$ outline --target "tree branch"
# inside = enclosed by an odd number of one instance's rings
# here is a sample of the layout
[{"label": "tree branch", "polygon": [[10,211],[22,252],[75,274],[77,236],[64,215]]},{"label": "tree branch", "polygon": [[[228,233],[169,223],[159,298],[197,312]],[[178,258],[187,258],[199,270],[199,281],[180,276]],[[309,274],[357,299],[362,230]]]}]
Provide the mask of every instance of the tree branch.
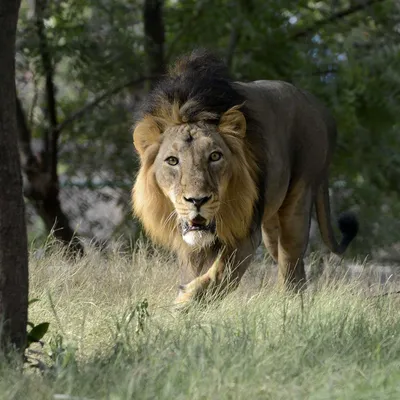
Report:
[{"label": "tree branch", "polygon": [[31,143],[31,132],[27,124],[25,114],[23,109],[22,104],[18,96],[16,96],[16,110],[17,124],[19,140],[19,147],[23,157],[23,164],[22,162],[23,167],[32,163],[35,162],[35,157],[32,150]]},{"label": "tree branch", "polygon": [[238,21],[235,19],[232,24],[228,47],[226,55],[226,64],[229,70],[231,70],[233,62],[233,59],[235,51],[240,39],[241,34],[238,28]]},{"label": "tree branch", "polygon": [[338,69],[337,66],[333,66],[332,68],[320,69],[315,70],[311,72],[302,73],[300,72],[293,75],[293,78],[297,78],[305,76],[322,77],[331,74],[336,74],[338,73]]},{"label": "tree branch", "polygon": [[33,96],[32,101],[28,115],[28,117],[27,119],[29,123],[29,126],[33,126],[34,112],[36,108],[39,97],[38,82],[38,81],[35,75],[34,74],[33,81],[34,87],[33,92]]},{"label": "tree branch", "polygon": [[[233,62],[235,52],[241,37],[241,20],[245,14],[243,13],[242,6],[241,2],[237,0],[233,0],[230,5],[233,12],[233,16],[231,24],[231,29],[226,53],[225,58],[228,69],[231,70]],[[251,8],[252,5],[250,1],[248,6]]]},{"label": "tree branch", "polygon": [[131,86],[135,86],[139,84],[148,80],[153,80],[159,77],[143,77],[133,80],[131,80],[115,87],[97,96],[91,101],[86,104],[81,108],[77,110],[63,120],[57,127],[58,135],[68,126],[80,118],[84,115],[92,110],[101,103],[106,100],[122,91],[124,89]]},{"label": "tree branch", "polygon": [[[39,49],[43,68],[45,73],[46,87],[47,112],[49,121],[49,126],[45,134],[45,144],[46,162],[50,161],[50,169],[52,178],[55,182],[57,178],[58,150],[58,139],[59,135],[57,129],[58,122],[57,119],[57,110],[54,80],[54,67],[52,61],[45,30],[44,22],[43,22],[45,7],[45,0],[37,0],[35,5],[36,21],[35,23],[39,40]],[[51,133],[51,137],[49,137],[49,133]]]},{"label": "tree branch", "polygon": [[166,55],[165,59],[168,64],[173,54],[175,46],[178,44],[181,39],[187,32],[205,10],[208,4],[211,3],[211,0],[203,0],[200,5],[196,4],[197,8],[198,7],[194,14],[189,18],[185,20],[181,30],[175,35],[173,41],[169,44]]},{"label": "tree branch", "polygon": [[[163,14],[163,10],[164,0],[145,0],[143,7],[144,35],[145,33],[145,50],[147,61],[147,74],[152,75],[161,76],[166,70],[164,53],[165,33]],[[149,89],[153,87],[153,82],[149,81]]]},{"label": "tree branch", "polygon": [[290,34],[290,39],[294,40],[305,37],[313,33],[322,26],[327,25],[340,19],[348,16],[357,12],[365,9],[369,6],[383,2],[385,0],[365,0],[358,3],[352,5],[345,9],[332,14],[328,17],[321,20],[315,22],[312,26],[296,31],[291,35]]}]

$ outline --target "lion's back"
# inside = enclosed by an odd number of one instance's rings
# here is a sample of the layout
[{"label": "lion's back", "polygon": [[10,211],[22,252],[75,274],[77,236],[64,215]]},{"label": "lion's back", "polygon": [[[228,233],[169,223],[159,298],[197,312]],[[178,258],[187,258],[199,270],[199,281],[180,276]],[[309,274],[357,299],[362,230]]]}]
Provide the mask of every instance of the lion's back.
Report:
[{"label": "lion's back", "polygon": [[315,97],[309,93],[287,82],[268,80],[260,80],[247,83],[235,82],[236,88],[247,98],[246,103],[258,122],[260,128],[258,134],[249,138],[255,149],[259,149],[259,160],[264,156],[267,160],[264,168],[275,173],[270,175],[271,184],[277,187],[289,179],[294,180],[300,179],[312,181],[321,175],[329,163],[335,142],[336,136],[336,129],[334,121],[326,107]]}]

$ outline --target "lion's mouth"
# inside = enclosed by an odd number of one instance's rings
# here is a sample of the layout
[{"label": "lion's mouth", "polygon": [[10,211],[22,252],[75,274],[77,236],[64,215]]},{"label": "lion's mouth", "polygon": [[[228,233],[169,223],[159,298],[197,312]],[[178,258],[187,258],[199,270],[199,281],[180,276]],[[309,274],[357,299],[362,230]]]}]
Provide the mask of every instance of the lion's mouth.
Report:
[{"label": "lion's mouth", "polygon": [[208,231],[212,233],[215,233],[216,225],[215,226],[215,221],[211,221],[211,222],[207,224],[207,220],[201,216],[199,215],[193,219],[189,221],[184,221],[182,224],[182,234],[184,235],[190,232],[197,231]]}]

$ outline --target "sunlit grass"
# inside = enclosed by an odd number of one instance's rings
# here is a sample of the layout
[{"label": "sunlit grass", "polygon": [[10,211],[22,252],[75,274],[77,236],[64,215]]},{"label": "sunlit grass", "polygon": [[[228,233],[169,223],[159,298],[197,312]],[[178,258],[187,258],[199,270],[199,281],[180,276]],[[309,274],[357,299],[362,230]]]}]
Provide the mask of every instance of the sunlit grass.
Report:
[{"label": "sunlit grass", "polygon": [[[50,329],[44,340],[43,355],[37,356],[46,366],[43,372],[25,370],[23,377],[13,368],[2,366],[0,370],[0,397],[6,399],[275,399],[398,399],[400,395],[400,302],[396,295],[376,296],[380,292],[395,290],[395,282],[380,288],[374,270],[359,264],[356,276],[351,275],[345,266],[332,259],[328,261],[319,277],[301,297],[281,294],[273,285],[274,269],[258,260],[246,275],[238,290],[213,307],[194,309],[186,315],[175,314],[171,305],[176,294],[179,274],[173,258],[156,252],[148,256],[148,249],[141,247],[132,255],[115,251],[105,256],[94,250],[76,262],[69,261],[57,250],[40,257],[32,252],[30,267],[30,298],[41,298],[30,308],[30,320],[36,323],[50,321]],[[54,341],[58,334],[63,340],[59,358],[46,355],[56,348]],[[311,269],[316,268],[317,261],[313,260]]]}]

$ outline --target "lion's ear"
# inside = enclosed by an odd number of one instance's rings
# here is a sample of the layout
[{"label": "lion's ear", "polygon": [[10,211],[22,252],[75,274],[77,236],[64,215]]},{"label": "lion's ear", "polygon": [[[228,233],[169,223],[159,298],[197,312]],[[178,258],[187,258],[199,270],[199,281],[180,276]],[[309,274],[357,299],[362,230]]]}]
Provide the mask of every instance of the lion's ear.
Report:
[{"label": "lion's ear", "polygon": [[246,134],[246,120],[244,115],[239,109],[240,106],[234,106],[224,113],[221,118],[218,126],[220,133],[227,134],[242,138],[244,138]]},{"label": "lion's ear", "polygon": [[136,126],[133,133],[133,139],[134,145],[140,156],[142,156],[146,149],[151,145],[160,142],[161,134],[160,130],[155,120],[150,116],[145,116]]}]

